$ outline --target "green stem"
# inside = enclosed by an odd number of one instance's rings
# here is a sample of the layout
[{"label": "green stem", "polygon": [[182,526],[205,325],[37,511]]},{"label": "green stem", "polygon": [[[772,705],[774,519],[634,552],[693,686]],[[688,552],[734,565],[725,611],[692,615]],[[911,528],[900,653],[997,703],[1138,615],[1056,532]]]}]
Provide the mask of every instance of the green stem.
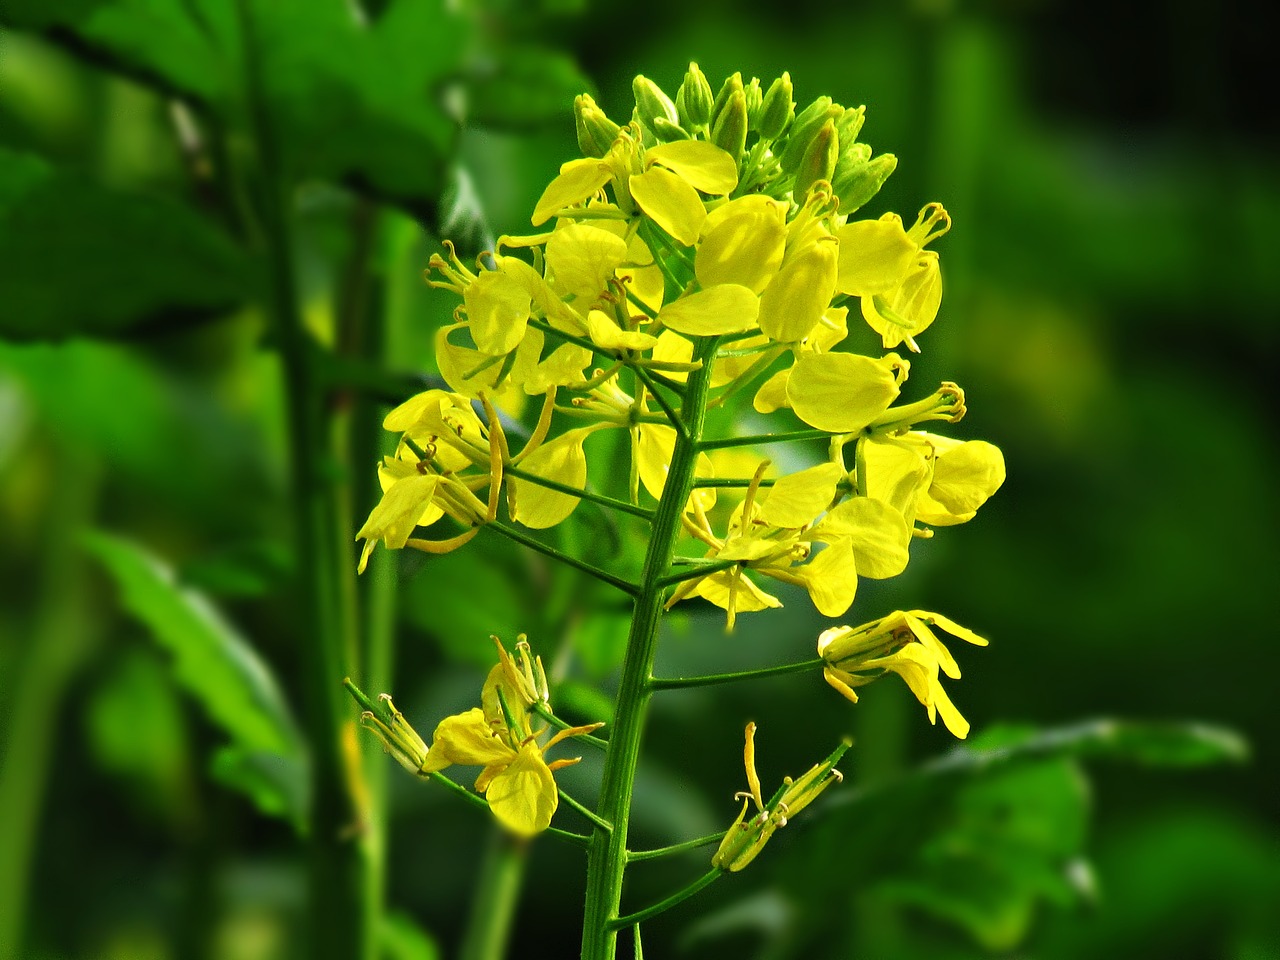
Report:
[{"label": "green stem", "polygon": [[754,485],[761,487],[769,487],[777,483],[775,478],[764,478],[757,481],[752,479],[734,478],[696,478],[694,484],[694,488],[747,488]]},{"label": "green stem", "polygon": [[558,787],[559,796],[574,809],[591,822],[595,827],[606,830],[612,830],[612,825],[605,821],[561,788]]},{"label": "green stem", "polygon": [[704,451],[751,445],[762,445],[818,439],[826,439],[830,438],[830,433],[819,429],[810,429],[775,434],[757,435],[716,439],[700,442],[699,450]]},{"label": "green stem", "polygon": [[664,589],[658,582],[669,572],[683,512],[692,488],[694,470],[706,413],[706,404],[716,340],[711,337],[698,342],[694,352],[703,365],[690,375],[681,411],[689,436],[677,436],[664,490],[652,526],[639,589],[634,602],[632,619],[614,712],[614,718],[597,811],[600,817],[614,826],[612,830],[595,829],[588,852],[586,900],[581,957],[585,960],[613,960],[616,949],[616,923],[627,856],[626,846],[632,793],[643,728],[651,693],[649,687],[662,612]]},{"label": "green stem", "polygon": [[[659,586],[665,588],[689,580],[707,576],[738,566],[743,561],[736,559],[729,560],[713,560],[694,565],[689,569],[667,575],[659,579]],[[687,558],[679,562],[686,564],[689,562]]]},{"label": "green stem", "polygon": [[710,871],[687,886],[645,909],[619,917],[608,924],[613,932],[624,927],[640,923],[662,913],[697,893],[722,876],[726,872],[714,866]]},{"label": "green stem", "polygon": [[808,671],[821,667],[826,663],[822,658],[816,658],[811,660],[765,668],[717,674],[688,677],[662,678],[652,678],[649,685],[651,690],[662,690],[708,686]]},{"label": "green stem", "polygon": [[505,537],[575,568],[632,596],[636,596],[640,589],[634,584],[569,555],[555,548],[498,521],[493,521],[484,525],[486,529],[491,529]]},{"label": "green stem", "polygon": [[563,493],[647,520],[653,520],[654,510],[561,483],[557,481],[537,475],[518,467],[507,465],[502,469],[504,473],[537,485]]},{"label": "green stem", "polygon": [[527,863],[528,845],[496,829],[492,832],[476,883],[476,890],[459,954],[459,960],[505,960]]},{"label": "green stem", "polygon": [[265,102],[257,29],[249,0],[239,0],[237,11],[243,37],[250,117],[259,153],[259,188],[270,285],[270,304],[282,356],[289,434],[295,550],[300,560],[300,637],[307,639],[303,662],[309,744],[312,751],[312,801],[309,836],[310,956],[322,960],[357,960],[371,956],[372,935],[364,882],[369,867],[367,847],[360,841],[358,797],[362,792],[354,726],[338,681],[350,671],[350,591],[341,578],[350,558],[337,556],[334,501],[325,463],[329,437],[324,427],[325,406],[322,386],[313,366],[314,348],[304,326],[298,303],[289,220],[288,185],[278,158],[274,127]]},{"label": "green stem", "polygon": [[659,391],[656,384],[649,373],[640,366],[633,366],[632,369],[648,390],[649,394],[661,408],[666,415],[671,425],[680,436],[687,438],[687,430],[680,416],[673,408],[670,403]]},{"label": "green stem", "polygon": [[639,851],[628,851],[628,862],[635,862],[659,858],[718,843],[724,838],[726,831],[721,831],[713,834],[654,849]]}]

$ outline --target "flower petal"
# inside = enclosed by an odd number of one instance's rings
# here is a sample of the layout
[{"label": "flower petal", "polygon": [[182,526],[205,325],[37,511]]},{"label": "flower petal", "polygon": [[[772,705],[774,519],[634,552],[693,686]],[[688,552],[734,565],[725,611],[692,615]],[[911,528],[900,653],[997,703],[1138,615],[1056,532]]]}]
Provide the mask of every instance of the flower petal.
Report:
[{"label": "flower petal", "polygon": [[726,283],[740,284],[759,294],[767,287],[780,267],[785,249],[786,229],[783,211],[773,206],[746,210],[725,219],[706,233],[698,249],[695,262],[696,276],[703,287]]},{"label": "flower petal", "polygon": [[620,328],[614,320],[600,310],[592,310],[588,315],[588,333],[593,343],[606,350],[626,350],[641,351],[650,349],[657,344],[658,338],[649,334],[637,331],[626,331]]},{"label": "flower petal", "polygon": [[839,244],[839,275],[837,289],[842,293],[860,297],[866,297],[887,292],[897,287],[911,266],[920,247],[907,235],[900,218],[892,213],[878,220],[864,220],[848,223],[835,231]]},{"label": "flower petal", "polygon": [[703,192],[714,195],[726,195],[738,184],[737,165],[732,157],[724,150],[707,141],[683,140],[659,145],[648,149],[645,154],[645,167],[657,164],[677,174],[690,185]]},{"label": "flower petal", "polygon": [[837,433],[851,433],[861,430],[886,410],[899,394],[899,385],[894,374],[895,366],[886,359],[879,360],[849,353],[813,354],[804,353],[799,356],[788,381],[787,394],[795,413],[805,422],[817,428]]},{"label": "flower petal", "polygon": [[908,547],[912,534],[901,514],[886,503],[867,497],[854,497],[833,508],[814,529],[812,536],[829,543],[847,539],[853,549],[859,575],[882,580],[897,575],[905,569],[909,560]]},{"label": "flower petal", "polygon": [[719,284],[682,297],[664,306],[658,315],[658,320],[669,329],[692,336],[709,336],[747,331],[755,326],[761,302],[749,288],[735,284]]},{"label": "flower petal", "polygon": [[842,465],[833,463],[824,463],[780,478],[775,482],[762,506],[757,519],[771,526],[787,528],[798,528],[811,522],[828,508],[835,496],[837,484],[847,475]]},{"label": "flower petal", "polygon": [[707,212],[695,188],[671,171],[656,167],[630,178],[629,185],[634,200],[644,213],[668,234],[685,246],[693,246],[697,241]]},{"label": "flower petal", "polygon": [[760,329],[770,338],[780,343],[800,342],[819,323],[836,290],[838,247],[828,236],[820,236],[817,242],[788,259],[761,296]]},{"label": "flower petal", "polygon": [[[586,438],[596,428],[588,427],[569,431],[537,448],[520,465],[523,470],[574,488],[584,488],[587,480],[587,461],[583,447]],[[568,517],[580,502],[580,498],[513,476],[507,481],[515,484],[517,509],[513,519],[525,526],[536,529],[542,529],[554,526]]]},{"label": "flower petal", "polygon": [[533,836],[543,831],[549,826],[558,805],[558,793],[554,778],[537,745],[531,742],[521,748],[517,757],[488,784],[485,795],[491,810],[499,822],[510,831],[521,836]]},{"label": "flower petal", "polygon": [[628,258],[628,248],[625,241],[611,232],[588,224],[575,223],[557,229],[546,244],[545,253],[548,279],[553,290],[583,313],[597,301],[618,268]]},{"label": "flower petal", "polygon": [[583,203],[600,191],[611,178],[611,172],[607,164],[598,159],[579,159],[562,165],[560,174],[550,182],[536,205],[531,221],[534,226],[541,225],[565,208]]},{"label": "flower petal", "polygon": [[821,551],[808,563],[796,571],[804,583],[816,608],[825,616],[836,617],[843,615],[850,607],[856,594],[858,572],[852,545],[847,541],[836,541]]},{"label": "flower petal", "polygon": [[437,753],[451,763],[474,766],[485,766],[510,763],[516,758],[516,751],[493,731],[480,708],[476,707],[457,715],[447,717],[438,724],[434,733],[430,756]]}]

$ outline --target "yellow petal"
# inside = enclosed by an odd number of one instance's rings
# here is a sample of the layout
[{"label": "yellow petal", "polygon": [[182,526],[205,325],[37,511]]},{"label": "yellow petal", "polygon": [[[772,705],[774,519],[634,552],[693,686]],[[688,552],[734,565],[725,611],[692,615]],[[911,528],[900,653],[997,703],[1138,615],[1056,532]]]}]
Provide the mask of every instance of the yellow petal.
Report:
[{"label": "yellow petal", "polygon": [[882,336],[882,342],[886,349],[892,349],[905,341],[915,350],[913,338],[932,324],[939,310],[942,294],[942,283],[938,255],[932,251],[923,251],[914,265],[897,287],[882,295],[863,297],[861,301],[862,314],[867,323]]},{"label": "yellow petal", "polygon": [[824,463],[778,479],[770,490],[758,516],[759,520],[771,526],[787,528],[797,528],[811,522],[828,508],[834,498],[837,484],[847,475],[842,465],[832,463]]},{"label": "yellow petal", "polygon": [[760,328],[770,338],[780,343],[790,343],[800,341],[819,323],[835,292],[838,246],[827,237],[820,237],[817,242],[788,260],[761,295]]},{"label": "yellow petal", "polygon": [[415,475],[398,480],[391,485],[358,532],[357,539],[382,539],[391,550],[403,548],[424,510],[434,497],[439,478],[434,475]]},{"label": "yellow petal", "polygon": [[838,617],[846,612],[855,598],[858,572],[852,546],[848,541],[838,541],[821,550],[812,560],[796,571],[804,583],[816,608],[825,616]]},{"label": "yellow petal", "polygon": [[[569,431],[559,437],[540,446],[520,464],[523,470],[574,488],[584,489],[587,478],[587,462],[583,446],[585,439],[595,428],[588,427]],[[580,498],[512,476],[508,482],[515,484],[517,508],[514,519],[529,528],[542,529],[556,525],[568,517],[580,502]]]},{"label": "yellow petal", "polygon": [[656,164],[677,174],[689,184],[702,192],[715,195],[727,195],[738,183],[737,164],[727,152],[707,141],[683,140],[660,145],[648,149],[645,155],[645,167]]},{"label": "yellow petal", "polygon": [[720,284],[680,298],[666,305],[658,315],[658,320],[669,329],[692,336],[709,336],[747,331],[755,326],[761,302],[749,288],[735,284]]},{"label": "yellow petal", "polygon": [[761,194],[751,194],[720,204],[709,210],[703,227],[702,236],[706,236],[728,219],[750,212],[759,213],[766,213],[785,222],[788,206],[786,202],[780,201]]},{"label": "yellow petal", "polygon": [[928,436],[936,451],[931,482],[920,498],[917,507],[917,518],[923,523],[941,526],[957,524],[971,519],[986,500],[1003,484],[1005,477],[1005,465],[1002,452],[995,446],[984,441],[956,441],[945,438]]},{"label": "yellow petal", "polygon": [[902,514],[908,526],[914,525],[918,500],[928,484],[932,471],[931,446],[911,439],[919,434],[912,434],[907,438],[870,439],[863,444],[863,460],[865,476],[865,488],[869,497],[888,503]]},{"label": "yellow petal", "polygon": [[[688,363],[692,361],[693,351],[693,345],[690,340],[672,331],[663,331],[658,337],[658,343],[654,346],[651,356],[653,360],[678,363]],[[685,382],[688,376],[688,372],[678,371],[664,371],[665,376],[679,382]]]},{"label": "yellow petal", "polygon": [[670,171],[656,167],[630,178],[629,185],[634,200],[645,214],[678,242],[690,247],[697,242],[707,212],[696,190],[688,183]]},{"label": "yellow petal", "polygon": [[516,751],[496,734],[486,720],[483,711],[477,707],[460,714],[447,717],[439,723],[433,735],[432,752],[438,751],[452,763],[473,766],[484,766],[510,763],[516,758]]},{"label": "yellow petal", "polygon": [[521,836],[533,836],[543,831],[549,826],[558,805],[558,793],[554,778],[536,744],[531,742],[521,748],[518,757],[489,783],[485,795],[491,810],[499,822],[510,831]]},{"label": "yellow petal", "polygon": [[848,307],[830,307],[823,312],[819,323],[811,329],[802,342],[802,346],[811,352],[824,353],[828,352],[847,337],[848,333],[847,319]]},{"label": "yellow petal", "polygon": [[546,245],[546,262],[548,279],[553,290],[584,313],[597,301],[618,268],[628,257],[628,247],[624,240],[610,232],[588,224],[570,224],[555,231]]},{"label": "yellow petal", "polygon": [[[640,479],[646,490],[655,499],[661,499],[674,451],[676,431],[667,425],[646,423],[639,426],[639,443],[635,452]],[[704,510],[709,510],[716,504],[716,490],[712,488],[698,488],[691,494],[690,501],[696,503]],[[714,467],[709,457],[704,453],[699,453],[695,462],[695,477],[715,477]]]},{"label": "yellow petal", "polygon": [[791,374],[791,367],[773,374],[759,389],[753,399],[753,407],[758,413],[767,414],[780,409],[792,407],[787,392],[788,385]]},{"label": "yellow petal", "polygon": [[860,297],[867,297],[888,292],[897,286],[910,268],[919,249],[918,245],[909,238],[899,217],[891,214],[879,220],[865,220],[849,223],[835,230],[839,243],[839,273],[837,289],[842,293]]},{"label": "yellow petal", "polygon": [[728,610],[731,592],[736,577],[737,582],[734,610],[744,612],[753,612],[769,608],[778,608],[783,605],[777,598],[764,592],[746,574],[730,571],[722,571],[700,580],[694,594],[707,600],[720,608]]},{"label": "yellow petal", "polygon": [[767,287],[781,265],[785,246],[786,230],[783,212],[773,205],[761,208],[744,210],[737,215],[725,219],[707,233],[697,251],[695,266],[697,278],[704,287],[725,283],[740,284],[759,294]]},{"label": "yellow petal", "polygon": [[560,174],[550,182],[536,205],[531,221],[534,226],[540,225],[565,208],[583,203],[601,190],[611,177],[610,169],[604,162],[594,159],[579,159],[562,165]]},{"label": "yellow petal", "polygon": [[503,355],[516,348],[524,335],[531,308],[532,298],[526,287],[505,270],[482,270],[464,292],[469,330],[478,349],[488,355]]},{"label": "yellow petal", "polygon": [[836,433],[851,433],[861,430],[886,410],[900,393],[892,362],[847,353],[805,354],[799,356],[788,381],[787,392],[793,410],[804,421],[814,427]]},{"label": "yellow petal", "polygon": [[940,627],[949,634],[977,646],[989,646],[989,641],[946,617],[940,614],[928,611],[918,610],[906,611],[912,615],[926,622]]},{"label": "yellow petal", "polygon": [[658,343],[658,338],[642,332],[622,330],[615,321],[600,310],[592,310],[588,315],[588,333],[593,343],[605,350],[625,350],[642,351],[650,349]]},{"label": "yellow petal", "polygon": [[433,389],[418,394],[405,401],[394,409],[384,418],[383,425],[384,430],[400,433],[411,431],[428,410],[438,411],[441,399],[448,395],[445,390]]},{"label": "yellow petal", "polygon": [[847,541],[853,549],[859,575],[879,580],[895,576],[904,570],[908,562],[908,547],[911,537],[910,530],[901,514],[886,503],[867,497],[854,497],[833,508],[814,529],[812,536],[826,542]]},{"label": "yellow petal", "polygon": [[[416,469],[412,464],[402,460],[394,460],[390,458],[385,458],[384,464],[379,465],[378,476],[380,487],[385,495],[397,481],[417,475]],[[443,516],[443,511],[432,499],[424,507],[415,525],[423,527],[430,525]],[[393,468],[388,464],[397,464],[401,466]],[[412,456],[416,459],[416,455],[409,451]]]}]

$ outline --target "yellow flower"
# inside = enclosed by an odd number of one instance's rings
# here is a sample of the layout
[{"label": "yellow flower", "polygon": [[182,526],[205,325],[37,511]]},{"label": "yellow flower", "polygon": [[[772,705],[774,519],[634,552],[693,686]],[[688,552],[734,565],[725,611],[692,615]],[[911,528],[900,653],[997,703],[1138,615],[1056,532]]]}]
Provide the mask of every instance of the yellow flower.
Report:
[{"label": "yellow flower", "polygon": [[[746,573],[752,571],[780,581],[805,587],[818,611],[832,617],[844,614],[854,600],[859,576],[881,579],[897,575],[907,566],[910,531],[901,515],[887,504],[861,496],[840,501],[846,473],[841,464],[824,464],[778,479],[761,505],[759,484],[769,462],[761,463],[742,503],[734,509],[725,538],[716,537],[703,510],[694,505],[694,519],[685,518],[686,530],[709,547],[704,561],[717,565],[736,560],[732,566],[683,581],[667,600],[667,608],[688,597],[699,596],[727,611],[727,629],[733,629],[738,611],[751,612],[782,605],[778,599],[762,590]],[[814,544],[825,546],[815,553]]]},{"label": "yellow flower", "polygon": [[856,627],[840,626],[823,631],[818,640],[818,653],[826,662],[824,676],[828,683],[854,703],[858,698],[853,689],[871,682],[888,671],[897,672],[928,712],[932,724],[940,713],[949,732],[962,739],[967,736],[969,725],[953,704],[939,681],[939,671],[954,680],[961,677],[959,666],[932,628],[937,627],[954,637],[985,647],[988,642],[970,630],[939,614],[921,610],[895,612],[881,619]]},{"label": "yellow flower", "polygon": [[429,748],[385,694],[373,703],[348,680],[345,684],[364,709],[360,722],[374,732],[400,763],[416,776],[427,777],[455,765],[483,767],[473,786],[484,796],[496,819],[509,831],[521,836],[532,836],[547,829],[558,806],[558,790],[552,772],[577,762],[580,757],[546,762],[546,751],[567,738],[597,729],[601,724],[564,729],[540,744],[548,729],[534,729],[536,705],[547,706],[546,681],[540,660],[531,657],[527,642],[521,637],[513,658],[495,637],[500,662],[492,668],[480,696],[483,705],[446,718],[437,725]]},{"label": "yellow flower", "polygon": [[[833,767],[850,745],[847,740],[823,761],[815,765],[796,781],[788,777],[766,804],[763,799],[755,762],[754,736],[756,728],[755,723],[747,723],[745,730],[744,762],[749,790],[735,794],[735,799],[742,798],[742,808],[736,820],[726,833],[712,860],[712,865],[728,872],[741,871],[756,857],[776,830],[787,825],[788,821],[809,804],[833,782],[843,781],[843,775]],[[748,820],[747,811],[753,801],[756,809]]]},{"label": "yellow flower", "polygon": [[912,431],[900,436],[874,437],[863,445],[867,495],[890,504],[901,513],[909,525],[918,522],[934,526],[956,525],[972,519],[980,507],[999,489],[1005,478],[1005,462],[999,448],[985,441],[962,441],[922,431]]}]

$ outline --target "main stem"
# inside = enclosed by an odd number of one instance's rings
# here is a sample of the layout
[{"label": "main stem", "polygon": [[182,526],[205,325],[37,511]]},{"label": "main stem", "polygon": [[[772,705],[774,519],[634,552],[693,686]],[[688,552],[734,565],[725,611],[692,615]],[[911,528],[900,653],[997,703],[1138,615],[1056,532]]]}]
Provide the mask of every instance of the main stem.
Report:
[{"label": "main stem", "polygon": [[689,375],[680,413],[687,432],[677,436],[667,480],[652,525],[651,534],[633,614],[617,697],[597,813],[612,829],[595,828],[588,852],[586,899],[581,960],[611,960],[615,957],[616,931],[609,924],[618,917],[625,866],[630,802],[645,718],[651,694],[650,683],[665,590],[660,581],[669,572],[685,504],[692,491],[694,468],[702,433],[716,340],[711,337],[698,343],[695,359],[703,360],[703,366]]}]

